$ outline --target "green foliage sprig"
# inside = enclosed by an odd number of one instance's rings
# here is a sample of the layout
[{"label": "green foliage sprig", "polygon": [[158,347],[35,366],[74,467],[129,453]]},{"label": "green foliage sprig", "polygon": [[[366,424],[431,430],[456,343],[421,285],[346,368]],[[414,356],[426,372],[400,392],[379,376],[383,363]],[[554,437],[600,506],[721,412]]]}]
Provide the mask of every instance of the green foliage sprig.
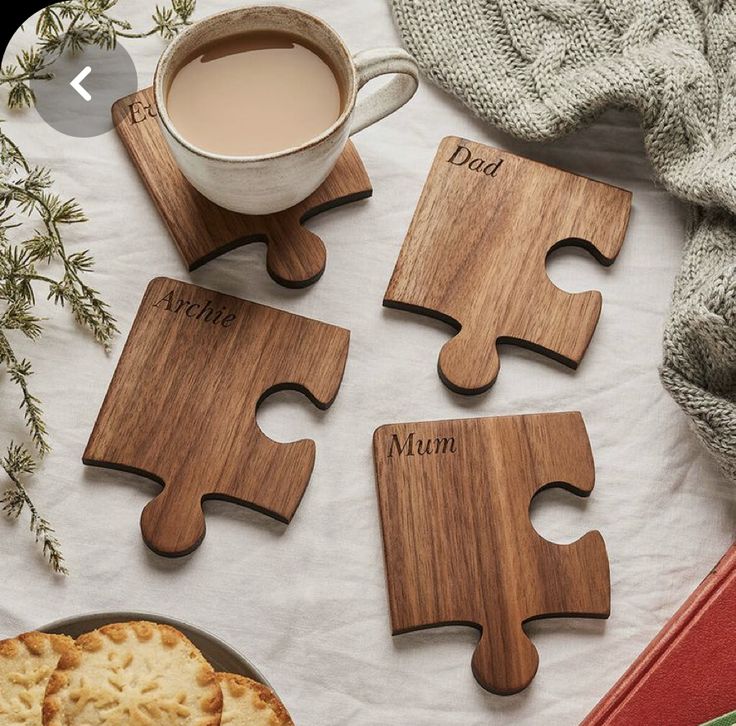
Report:
[{"label": "green foliage sprig", "polygon": [[53,571],[62,574],[68,574],[61,551],[59,542],[54,533],[53,529],[47,520],[40,516],[24,485],[21,480],[21,476],[33,474],[36,468],[36,462],[26,447],[11,442],[8,448],[7,453],[0,463],[0,467],[4,469],[11,482],[11,486],[5,491],[0,499],[2,503],[4,512],[12,519],[17,519],[26,507],[30,512],[30,529],[34,536],[37,543],[41,543],[42,551]]},{"label": "green foliage sprig", "polygon": [[[42,334],[42,320],[36,312],[35,288],[43,286],[48,289],[47,298],[60,306],[68,305],[77,322],[92,333],[96,340],[107,349],[117,331],[114,319],[97,291],[85,282],[84,277],[93,268],[93,260],[88,251],[68,253],[61,236],[64,226],[85,222],[86,218],[75,200],[63,200],[51,191],[53,180],[48,169],[31,166],[17,147],[0,128],[0,371],[3,367],[20,392],[20,406],[32,446],[40,458],[50,450],[40,402],[30,391],[29,380],[33,373],[30,361],[18,355],[10,341],[15,334],[35,342]],[[35,472],[37,463],[29,447],[11,441],[0,465],[10,480],[10,485],[0,497],[0,503],[8,516],[17,519],[26,508],[29,512],[31,530],[53,570],[65,574],[66,570],[58,541],[48,521],[40,516],[23,483],[24,479]],[[59,275],[53,276],[39,269],[55,262],[60,268]],[[20,231],[33,226],[33,231],[26,235]]]},{"label": "green foliage sprig", "polygon": [[181,29],[190,24],[196,0],[171,0],[170,5],[156,6],[152,18],[152,28],[142,32],[134,32],[129,22],[111,16],[110,12],[119,0],[67,0],[49,5],[40,12],[36,24],[37,44],[17,54],[15,62],[0,68],[0,85],[9,87],[7,103],[10,109],[34,106],[36,97],[29,83],[33,80],[50,80],[53,76],[50,70],[55,60],[66,51],[79,52],[87,46],[95,46],[109,50],[115,48],[119,38],[143,38],[157,34],[166,40],[173,38]]}]

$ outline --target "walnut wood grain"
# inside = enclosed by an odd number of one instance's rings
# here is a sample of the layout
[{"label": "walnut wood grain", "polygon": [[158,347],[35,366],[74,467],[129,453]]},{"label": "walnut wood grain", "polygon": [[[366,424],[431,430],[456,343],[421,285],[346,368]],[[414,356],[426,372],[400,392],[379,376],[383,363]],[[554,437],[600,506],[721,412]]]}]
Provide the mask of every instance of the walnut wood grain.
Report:
[{"label": "walnut wood grain", "polygon": [[260,242],[267,244],[267,270],[275,281],[287,287],[305,287],[317,281],[326,269],[326,250],[322,239],[302,226],[307,219],[331,208],[372,196],[371,182],[354,145],[350,141],[330,176],[310,197],[292,208],[271,215],[251,216],[228,211],[209,201],[190,185],[178,168],[160,131],[152,88],[148,88],[116,101],[112,109],[115,127],[166,225],[187,267],[191,271],[220,255],[245,244]]},{"label": "walnut wood grain", "polygon": [[378,428],[374,435],[374,453],[393,634],[454,623],[478,628],[482,633],[472,660],[473,673],[482,687],[499,694],[514,694],[529,685],[538,667],[538,653],[521,626],[534,619],[566,616],[608,618],[610,603],[609,569],[605,545],[599,532],[590,532],[570,545],[556,545],[539,536],[528,518],[531,499],[541,490],[556,485],[580,496],[589,496],[594,484],[594,465],[585,427],[579,412],[391,424]]},{"label": "walnut wood grain", "polygon": [[279,444],[264,435],[256,423],[256,408],[265,397],[276,390],[293,389],[305,393],[318,408],[329,408],[338,392],[346,362],[350,335],[348,330],[171,279],[158,277],[149,284],[84,454],[84,464],[136,472],[161,484],[164,491],[145,507],[141,520],[142,535],[152,551],[173,557],[189,553],[201,543],[206,529],[201,505],[204,499],[219,498],[246,505],[286,522],[291,519],[306,489],[314,465],[315,445],[311,439]]},{"label": "walnut wood grain", "polygon": [[622,245],[630,214],[631,196],[630,192],[458,137],[447,137],[441,142],[384,298],[384,305],[439,318],[459,331],[442,349],[439,359],[439,374],[447,386],[458,393],[477,394],[491,387],[499,371],[497,343],[513,343],[533,349],[575,369],[584,355],[601,313],[601,294],[596,291],[572,294],[560,290],[549,279],[544,265],[551,250],[572,245],[583,247],[605,266],[613,263]]}]

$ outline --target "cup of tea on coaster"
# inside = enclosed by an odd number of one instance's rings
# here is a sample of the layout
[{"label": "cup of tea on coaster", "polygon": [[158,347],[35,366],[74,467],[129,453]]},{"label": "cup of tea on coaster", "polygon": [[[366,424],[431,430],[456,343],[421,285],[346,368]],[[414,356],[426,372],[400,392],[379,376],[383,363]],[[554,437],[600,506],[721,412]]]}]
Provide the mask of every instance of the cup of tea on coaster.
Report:
[{"label": "cup of tea on coaster", "polygon": [[[252,215],[270,214],[293,206],[314,192],[332,171],[350,136],[397,110],[412,97],[418,86],[418,66],[409,54],[398,48],[368,50],[352,55],[336,32],[322,20],[303,11],[281,6],[251,6],[218,13],[195,23],[173,41],[160,58],[154,78],[154,94],[163,134],[182,173],[201,194],[226,209]],[[384,87],[358,99],[358,91],[370,80],[383,74],[396,74]]]}]

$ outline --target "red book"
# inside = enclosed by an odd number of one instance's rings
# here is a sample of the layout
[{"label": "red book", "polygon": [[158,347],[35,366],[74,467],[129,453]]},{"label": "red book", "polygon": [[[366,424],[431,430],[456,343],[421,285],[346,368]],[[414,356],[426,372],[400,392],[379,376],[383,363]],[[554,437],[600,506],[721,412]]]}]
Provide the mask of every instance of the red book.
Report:
[{"label": "red book", "polygon": [[736,544],[734,544],[711,572],[618,681],[584,720],[580,726],[696,726],[736,709]]}]

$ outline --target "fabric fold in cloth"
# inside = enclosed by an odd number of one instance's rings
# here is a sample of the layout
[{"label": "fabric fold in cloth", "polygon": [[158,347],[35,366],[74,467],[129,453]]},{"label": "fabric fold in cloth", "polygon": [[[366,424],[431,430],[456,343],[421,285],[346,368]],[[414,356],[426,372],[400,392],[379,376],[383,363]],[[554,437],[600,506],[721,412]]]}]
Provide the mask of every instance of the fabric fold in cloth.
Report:
[{"label": "fabric fold in cloth", "polygon": [[697,433],[730,477],[736,481],[736,53],[736,0],[464,0],[450,3],[439,0],[392,0],[394,15],[406,45],[432,80],[461,100],[481,118],[525,140],[548,141],[586,125],[609,107],[628,107],[640,113],[647,151],[660,183],[691,206],[682,268],[676,280],[671,311],[665,330],[661,378],[668,391],[691,419]]}]

